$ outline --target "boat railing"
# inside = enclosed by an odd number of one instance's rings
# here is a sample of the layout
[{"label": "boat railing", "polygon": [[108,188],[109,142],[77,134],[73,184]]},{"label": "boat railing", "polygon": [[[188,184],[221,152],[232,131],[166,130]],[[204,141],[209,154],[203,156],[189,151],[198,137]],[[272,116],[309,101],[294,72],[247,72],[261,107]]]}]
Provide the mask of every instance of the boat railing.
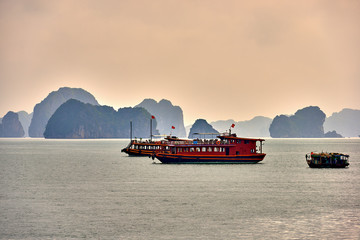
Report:
[{"label": "boat railing", "polygon": [[214,139],[192,139],[194,140],[180,141],[172,141],[171,144],[174,145],[222,145],[229,144],[228,141],[224,140]]},{"label": "boat railing", "polygon": [[222,136],[231,136],[231,133],[227,132],[223,132],[225,133],[220,133],[217,135]]}]

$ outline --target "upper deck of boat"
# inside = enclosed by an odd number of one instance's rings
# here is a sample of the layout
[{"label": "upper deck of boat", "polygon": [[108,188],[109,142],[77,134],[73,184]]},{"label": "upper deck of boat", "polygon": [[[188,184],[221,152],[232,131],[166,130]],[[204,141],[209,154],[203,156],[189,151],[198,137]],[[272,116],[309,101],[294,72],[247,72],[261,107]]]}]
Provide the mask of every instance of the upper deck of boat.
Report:
[{"label": "upper deck of boat", "polygon": [[196,139],[190,140],[172,141],[167,145],[170,146],[179,146],[177,145],[186,146],[194,146],[192,145],[200,146],[198,145],[205,146],[211,146],[215,145],[228,146],[234,146],[234,145],[243,143],[247,144],[251,142],[255,142],[259,141],[261,142],[266,140],[262,139],[250,138],[241,137],[237,137],[236,134],[230,134],[224,133],[226,134],[220,134],[217,139]]}]

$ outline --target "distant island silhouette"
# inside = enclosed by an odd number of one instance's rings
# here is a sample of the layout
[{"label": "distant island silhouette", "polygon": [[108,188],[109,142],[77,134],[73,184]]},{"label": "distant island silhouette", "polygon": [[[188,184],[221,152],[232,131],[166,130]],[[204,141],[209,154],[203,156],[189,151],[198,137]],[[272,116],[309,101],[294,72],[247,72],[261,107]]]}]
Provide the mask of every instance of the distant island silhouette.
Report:
[{"label": "distant island silhouette", "polygon": [[[233,132],[243,137],[304,138],[319,138],[358,137],[360,133],[360,110],[345,109],[326,118],[324,112],[317,106],[310,106],[299,110],[292,116],[281,114],[272,119],[264,116],[257,116],[250,120],[245,121],[225,120],[220,120],[209,123],[204,119],[199,118],[193,125],[187,127],[191,134],[187,135],[185,129],[183,112],[180,106],[175,106],[167,98],[157,102],[149,97],[134,107],[122,108],[116,111],[111,107],[105,106],[100,106],[95,97],[84,89],[64,87],[52,92],[39,103],[35,105],[33,113],[28,114],[24,111],[16,112],[9,111],[0,121],[0,137],[24,137],[69,138],[129,138],[129,122],[134,121],[134,137],[150,137],[149,119],[154,116],[153,134],[174,135],[181,137],[194,137],[193,132],[224,132],[234,123]],[[191,130],[192,126],[195,130]]]},{"label": "distant island silhouette", "polygon": [[280,115],[276,116],[272,122],[269,129],[271,137],[276,138],[312,138],[335,137],[343,137],[335,132],[337,131],[330,132],[324,135],[324,130],[323,125],[325,121],[326,116],[324,112],[320,110],[320,108],[316,106],[311,106],[298,110],[293,116]]},{"label": "distant island silhouette", "polygon": [[[44,138],[72,138],[76,139],[93,138],[129,138],[130,134],[129,129],[129,122],[132,121],[134,128],[134,136],[146,138],[150,137],[150,125],[148,120],[152,115],[143,108],[136,107],[134,108],[121,108],[117,111],[108,106],[98,106],[87,104],[74,99],[70,99],[59,107],[51,117],[49,120],[44,133]],[[154,119],[152,125],[154,129],[153,134],[158,135],[159,133],[156,129],[156,119]]]}]

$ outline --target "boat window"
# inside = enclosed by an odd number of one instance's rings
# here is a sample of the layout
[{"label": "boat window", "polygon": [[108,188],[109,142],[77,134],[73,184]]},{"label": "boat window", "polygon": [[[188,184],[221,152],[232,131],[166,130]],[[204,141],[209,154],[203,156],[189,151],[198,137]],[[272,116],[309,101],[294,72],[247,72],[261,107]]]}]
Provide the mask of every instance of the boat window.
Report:
[{"label": "boat window", "polygon": [[194,148],[192,146],[190,149],[190,152],[194,152]]},{"label": "boat window", "polygon": [[241,140],[236,140],[238,141],[236,142],[240,144],[241,142]]},{"label": "boat window", "polygon": [[223,152],[223,148],[221,146],[219,149],[219,152]]},{"label": "boat window", "polygon": [[178,152],[182,152],[182,148],[178,148]]},{"label": "boat window", "polygon": [[249,144],[249,140],[245,140],[244,142],[245,144]]},{"label": "boat window", "polygon": [[206,152],[206,147],[202,147],[202,152]]},{"label": "boat window", "polygon": [[214,147],[214,152],[218,152],[218,147]]},{"label": "boat window", "polygon": [[212,148],[210,147],[208,147],[208,152],[212,152]]},{"label": "boat window", "polygon": [[196,152],[200,152],[200,147],[197,147],[196,150]]}]

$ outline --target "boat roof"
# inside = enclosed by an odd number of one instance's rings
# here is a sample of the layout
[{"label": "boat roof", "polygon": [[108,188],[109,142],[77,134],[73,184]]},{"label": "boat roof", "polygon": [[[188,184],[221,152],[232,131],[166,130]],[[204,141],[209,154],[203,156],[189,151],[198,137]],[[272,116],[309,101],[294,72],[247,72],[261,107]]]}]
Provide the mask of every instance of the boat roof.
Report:
[{"label": "boat roof", "polygon": [[183,139],[181,139],[175,136],[165,136],[167,137],[163,138],[169,141],[187,141],[189,140]]},{"label": "boat roof", "polygon": [[263,139],[257,138],[253,138],[237,137],[237,135],[235,134],[224,133],[218,136],[221,139],[232,139],[243,140],[258,141],[266,141]]},{"label": "boat roof", "polygon": [[216,138],[225,139],[235,139],[242,140],[259,141],[265,141],[264,139],[256,138],[236,137],[238,136],[234,133],[235,134],[227,133],[228,132],[224,133],[194,133],[194,135],[215,135],[218,137]]},{"label": "boat roof", "polygon": [[336,155],[343,156],[349,156],[348,154],[338,153],[332,153],[322,152],[320,153],[312,152],[311,155],[315,155],[328,156]]}]

